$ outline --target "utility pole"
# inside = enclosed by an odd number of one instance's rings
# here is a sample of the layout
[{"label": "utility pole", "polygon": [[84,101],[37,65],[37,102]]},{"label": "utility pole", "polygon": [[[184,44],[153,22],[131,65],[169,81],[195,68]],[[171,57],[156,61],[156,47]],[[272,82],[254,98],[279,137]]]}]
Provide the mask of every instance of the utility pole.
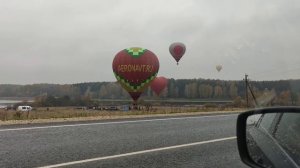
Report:
[{"label": "utility pole", "polygon": [[251,94],[254,100],[256,106],[258,106],[258,103],[255,96],[253,91],[249,83],[248,76],[249,75],[245,74],[245,80],[246,90],[245,88],[246,92],[245,90],[246,95],[245,93],[246,97],[247,107],[249,107],[248,91],[248,87],[249,89]]},{"label": "utility pole", "polygon": [[245,97],[247,105],[247,109],[249,106],[248,93],[248,76],[249,75],[245,74],[245,79],[244,77],[245,83]]}]

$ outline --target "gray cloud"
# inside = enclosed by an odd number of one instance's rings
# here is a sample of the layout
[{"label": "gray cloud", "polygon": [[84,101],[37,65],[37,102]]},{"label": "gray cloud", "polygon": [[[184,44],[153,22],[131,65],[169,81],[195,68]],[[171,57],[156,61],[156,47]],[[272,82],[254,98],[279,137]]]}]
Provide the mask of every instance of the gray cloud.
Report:
[{"label": "gray cloud", "polygon": [[[159,74],[171,78],[203,78],[242,79],[244,73],[248,73],[252,79],[264,80],[300,78],[299,70],[300,60],[300,24],[298,20],[300,16],[300,2],[293,0],[270,0],[262,1],[258,0],[248,1],[233,0],[223,1],[176,0],[164,1],[154,0],[150,1],[142,0],[110,0],[104,1],[80,0],[29,0],[25,1],[9,0],[0,0],[0,83],[70,83],[92,81],[115,81],[110,65],[114,56],[119,50],[133,46],[140,46],[151,50],[159,56],[161,66]],[[185,42],[187,50],[178,67],[168,52],[169,44],[175,41]],[[214,69],[217,64],[223,64],[223,69],[220,74]]]}]

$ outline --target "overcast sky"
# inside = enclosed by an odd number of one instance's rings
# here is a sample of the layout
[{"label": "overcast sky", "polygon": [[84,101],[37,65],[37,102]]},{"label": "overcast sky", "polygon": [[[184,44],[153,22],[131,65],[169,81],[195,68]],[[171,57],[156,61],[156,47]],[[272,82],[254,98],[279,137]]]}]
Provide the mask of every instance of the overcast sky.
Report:
[{"label": "overcast sky", "polygon": [[[152,51],[159,57],[160,63],[159,76],[164,76],[168,78],[201,78],[242,80],[244,74],[248,73],[253,80],[300,79],[300,0],[294,0],[189,0],[79,0],[0,0],[0,83],[19,84],[46,83],[71,83],[105,81],[116,81],[112,71],[112,61],[116,53],[125,48],[136,46],[146,48]],[[177,66],[168,49],[170,44],[177,41],[185,43],[187,48],[186,53]],[[219,74],[214,67],[219,64],[223,64],[223,69]]]}]

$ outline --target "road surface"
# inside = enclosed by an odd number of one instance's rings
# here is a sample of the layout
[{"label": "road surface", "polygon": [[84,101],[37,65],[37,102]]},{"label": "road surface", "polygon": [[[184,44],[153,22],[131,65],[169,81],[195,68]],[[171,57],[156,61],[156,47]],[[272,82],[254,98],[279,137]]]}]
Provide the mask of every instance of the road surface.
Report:
[{"label": "road surface", "polygon": [[246,167],[240,160],[236,146],[235,127],[237,114],[230,115],[181,117],[171,118],[153,118],[118,120],[46,124],[0,126],[0,167],[98,167],[105,168],[114,167],[133,167],[137,168],[146,167],[168,167],[172,168],[181,167]]}]

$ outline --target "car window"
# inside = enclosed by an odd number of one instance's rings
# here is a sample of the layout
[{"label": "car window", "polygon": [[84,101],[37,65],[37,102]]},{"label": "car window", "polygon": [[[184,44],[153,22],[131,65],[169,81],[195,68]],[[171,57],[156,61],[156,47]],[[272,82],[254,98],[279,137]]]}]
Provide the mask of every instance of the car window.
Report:
[{"label": "car window", "polygon": [[277,114],[275,113],[269,113],[271,114],[263,115],[261,118],[261,122],[259,126],[259,127],[263,129],[269,133],[272,134],[272,126],[275,121],[276,123],[275,118]]},{"label": "car window", "polygon": [[277,124],[277,129],[275,133],[275,137],[278,141],[279,143],[286,151],[297,163],[299,166],[300,164],[300,157],[299,159],[300,153],[300,118],[299,114],[294,113],[285,113],[287,114],[283,114],[283,115],[278,125]]}]

